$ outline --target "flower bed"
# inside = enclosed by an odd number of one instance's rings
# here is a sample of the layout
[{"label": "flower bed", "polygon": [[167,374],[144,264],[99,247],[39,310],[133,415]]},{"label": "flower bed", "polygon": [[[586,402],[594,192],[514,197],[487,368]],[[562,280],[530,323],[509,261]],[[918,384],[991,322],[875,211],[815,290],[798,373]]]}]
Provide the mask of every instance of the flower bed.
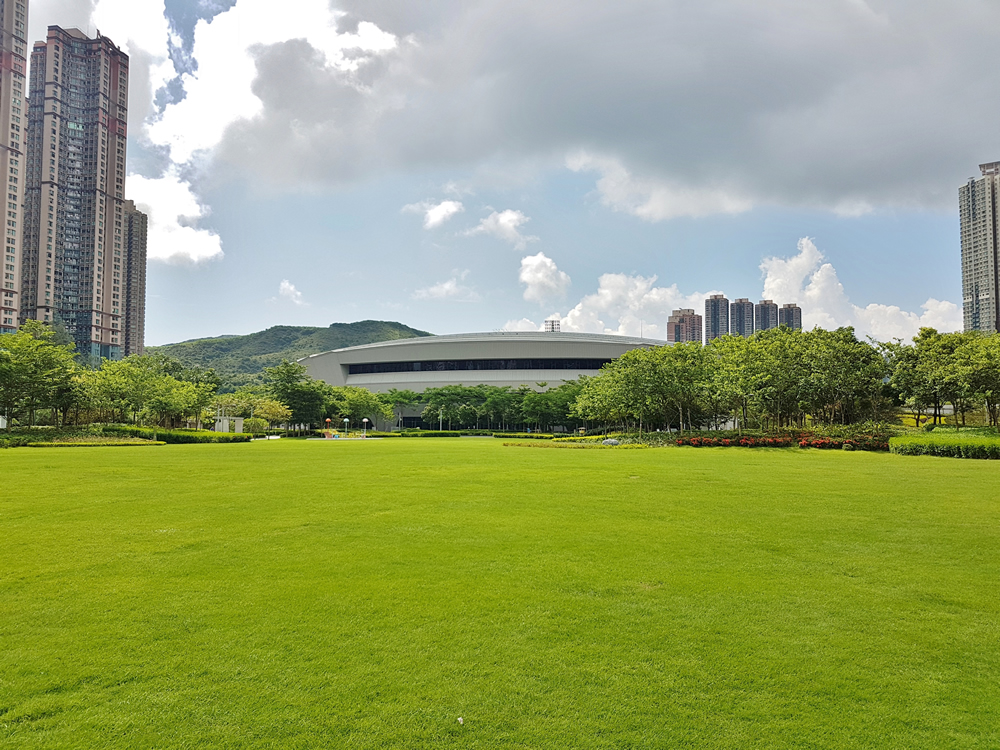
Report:
[{"label": "flower bed", "polygon": [[889,444],[887,440],[868,436],[853,438],[832,438],[822,437],[804,438],[799,441],[799,446],[803,448],[830,449],[876,451],[889,451]]},{"label": "flower bed", "polygon": [[754,437],[746,436],[741,438],[725,438],[703,437],[679,438],[675,440],[675,444],[679,446],[704,447],[748,447],[752,448],[765,447],[791,447],[793,443],[792,437]]}]

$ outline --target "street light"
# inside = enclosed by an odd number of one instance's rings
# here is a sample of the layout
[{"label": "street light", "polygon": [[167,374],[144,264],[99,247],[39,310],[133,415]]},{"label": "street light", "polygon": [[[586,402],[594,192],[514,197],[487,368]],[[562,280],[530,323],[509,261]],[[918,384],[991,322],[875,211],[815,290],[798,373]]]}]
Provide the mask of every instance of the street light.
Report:
[{"label": "street light", "polygon": [[368,418],[363,418],[363,437],[366,437],[367,429]]},{"label": "street light", "polygon": [[326,418],[325,420],[327,431],[326,438],[332,438],[333,436],[331,428],[331,418]]},{"label": "street light", "polygon": [[349,418],[346,418],[342,421],[344,421],[345,427],[345,436],[346,438],[349,432]]}]

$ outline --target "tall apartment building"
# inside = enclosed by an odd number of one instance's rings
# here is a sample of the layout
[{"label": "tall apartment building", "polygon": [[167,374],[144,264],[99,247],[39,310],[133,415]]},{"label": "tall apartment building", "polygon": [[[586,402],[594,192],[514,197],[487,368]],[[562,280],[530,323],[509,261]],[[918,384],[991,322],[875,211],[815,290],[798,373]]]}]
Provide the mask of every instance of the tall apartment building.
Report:
[{"label": "tall apartment building", "polygon": [[730,306],[730,332],[731,334],[748,338],[754,334],[754,304],[746,298],[737,298]]},{"label": "tall apartment building", "polygon": [[729,322],[730,304],[728,299],[722,294],[710,296],[705,302],[705,331],[704,340],[706,344],[716,338],[729,334],[730,330]]},{"label": "tall apartment building", "polygon": [[22,263],[22,320],[62,321],[81,354],[91,359],[121,359],[125,342],[126,268],[124,195],[129,58],[106,37],[89,38],[79,30],[49,26],[46,42],[36,42],[32,52],[27,147],[28,159]]},{"label": "tall apartment building", "polygon": [[997,217],[1000,187],[1000,162],[980,164],[981,178],[971,178],[959,190],[964,331],[1000,332],[1000,267],[998,257]]},{"label": "tall apartment building", "polygon": [[2,55],[0,62],[0,173],[5,184],[6,222],[2,258],[2,283],[0,287],[0,334],[14,332],[19,324],[21,304],[20,284],[21,272],[21,240],[23,229],[23,203],[26,167],[25,141],[27,120],[25,96],[27,64],[26,59],[26,33],[28,18],[28,0],[0,0],[0,48]]},{"label": "tall apartment building", "polygon": [[148,216],[138,209],[131,200],[126,200],[124,205],[125,209],[125,291],[124,356],[143,355],[144,349],[145,296]]},{"label": "tall apartment building", "polygon": [[779,324],[778,305],[771,300],[761,300],[755,307],[755,315],[754,319],[755,327],[757,331],[777,328]]},{"label": "tall apartment building", "polygon": [[702,316],[695,314],[694,309],[679,309],[673,311],[668,319],[667,328],[667,343],[681,343],[695,341],[702,342]]},{"label": "tall apartment building", "polygon": [[779,324],[795,330],[802,330],[802,314],[801,310],[797,304],[784,304],[779,311]]}]

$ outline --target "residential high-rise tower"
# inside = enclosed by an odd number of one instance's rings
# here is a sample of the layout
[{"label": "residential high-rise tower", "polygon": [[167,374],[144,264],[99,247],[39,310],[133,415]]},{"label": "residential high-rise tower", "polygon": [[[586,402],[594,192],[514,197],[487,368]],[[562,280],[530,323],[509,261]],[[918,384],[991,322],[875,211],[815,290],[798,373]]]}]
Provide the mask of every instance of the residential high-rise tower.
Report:
[{"label": "residential high-rise tower", "polygon": [[1000,268],[998,264],[998,241],[997,214],[1000,201],[1000,162],[980,164],[981,178],[972,178],[959,189],[959,200],[964,331],[1000,332]]},{"label": "residential high-rise tower", "polygon": [[755,330],[759,331],[778,327],[779,323],[778,309],[778,305],[771,300],[761,300],[755,307]]},{"label": "residential high-rise tower", "polygon": [[754,304],[746,298],[737,298],[730,306],[730,332],[731,334],[748,338],[754,334]]},{"label": "residential high-rise tower", "polygon": [[0,285],[0,334],[14,332],[19,324],[21,304],[21,239],[23,231],[23,200],[27,159],[25,152],[27,116],[25,97],[27,64],[26,59],[26,32],[28,20],[28,0],[0,0],[0,48],[2,55],[0,66],[0,169],[5,189],[6,223],[2,254],[2,273]]},{"label": "residential high-rise tower", "polygon": [[129,58],[107,37],[88,38],[82,31],[50,25],[46,41],[34,44],[31,60],[31,83],[27,145],[29,163],[25,199],[25,230],[22,245],[22,293],[21,320],[60,321],[76,343],[77,351],[92,360],[121,358],[125,342],[126,277],[125,218],[124,196]]},{"label": "residential high-rise tower", "polygon": [[125,200],[125,295],[124,356],[144,354],[145,291],[146,279],[146,249],[148,218],[146,214],[138,210],[132,201]]},{"label": "residential high-rise tower", "polygon": [[784,304],[779,311],[779,325],[787,326],[789,328],[798,330],[802,330],[802,314],[801,310],[797,304]]},{"label": "residential high-rise tower", "polygon": [[667,329],[667,342],[672,343],[681,343],[695,341],[702,342],[702,316],[695,314],[694,309],[675,309],[668,318]]},{"label": "residential high-rise tower", "polygon": [[704,343],[708,343],[714,339],[729,334],[730,330],[729,324],[730,304],[728,299],[723,294],[717,294],[709,297],[705,302],[705,324]]}]

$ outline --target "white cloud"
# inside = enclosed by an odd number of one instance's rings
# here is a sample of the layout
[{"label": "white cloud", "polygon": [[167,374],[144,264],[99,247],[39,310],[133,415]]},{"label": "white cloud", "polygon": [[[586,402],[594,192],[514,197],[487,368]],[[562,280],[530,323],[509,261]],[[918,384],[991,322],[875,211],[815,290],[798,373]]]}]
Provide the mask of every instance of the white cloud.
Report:
[{"label": "white cloud", "polygon": [[533,242],[539,240],[537,236],[522,235],[519,228],[531,219],[518,210],[507,209],[501,212],[494,211],[488,216],[482,219],[476,227],[466,232],[466,235],[471,236],[479,234],[488,234],[511,243],[516,250],[523,250],[528,242]]},{"label": "white cloud", "polygon": [[509,320],[500,330],[514,332],[537,332],[543,330],[543,327],[527,318],[523,318],[519,320]]},{"label": "white cloud", "polygon": [[127,196],[134,200],[138,207],[149,214],[149,224],[147,240],[147,254],[149,259],[165,261],[190,261],[197,262],[221,257],[223,253],[220,236],[210,230],[196,228],[193,224],[208,214],[207,208],[193,195],[190,184],[182,180],[173,168],[160,178],[153,179],[131,174],[127,179]]},{"label": "white cloud", "polygon": [[522,258],[519,276],[519,281],[526,286],[523,296],[525,300],[541,303],[551,299],[564,297],[571,283],[570,277],[564,272],[558,269],[557,264],[540,251],[539,254]]},{"label": "white cloud", "polygon": [[601,175],[596,184],[602,204],[616,211],[627,213],[648,221],[655,222],[684,216],[691,217],[702,217],[714,214],[733,214],[745,212],[752,208],[752,202],[722,188],[689,186],[648,177],[638,177],[630,173],[619,160],[606,157],[597,157],[584,152],[579,152],[567,158],[566,166],[573,171],[597,171]]},{"label": "white cloud", "polygon": [[460,201],[446,200],[436,204],[425,202],[410,204],[403,207],[403,212],[424,213],[424,228],[429,230],[441,226],[457,213],[464,211],[464,206]]},{"label": "white cloud", "polygon": [[797,302],[803,310],[803,327],[808,329],[817,326],[828,329],[849,325],[855,327],[859,336],[871,336],[879,340],[888,340],[894,338],[909,339],[917,333],[920,327],[933,327],[943,331],[959,330],[962,324],[960,308],[954,303],[931,298],[921,306],[923,313],[904,311],[898,306],[873,303],[860,307],[850,302],[833,266],[827,261],[810,238],[799,239],[797,254],[788,258],[768,257],[759,265],[765,277],[763,296],[780,304]]},{"label": "white cloud", "polygon": [[288,300],[298,306],[303,306],[307,305],[303,298],[302,293],[288,280],[284,278],[279,285],[279,297]]},{"label": "white cloud", "polygon": [[[398,40],[370,23],[361,22],[354,33],[337,33],[337,20],[342,14],[332,10],[327,0],[285,0],[277,14],[272,0],[240,0],[233,7],[208,21],[200,20],[195,29],[193,55],[198,64],[197,72],[182,76],[185,100],[167,107],[162,117],[149,127],[149,137],[156,144],[170,146],[172,160],[181,163],[190,161],[197,152],[212,149],[219,143],[227,127],[235,121],[253,118],[262,111],[263,103],[253,88],[258,73],[255,55],[264,47],[294,40],[303,40],[318,53],[316,63],[331,72],[355,72],[364,61],[357,52],[380,53],[394,49]],[[285,136],[295,139],[294,131]]]},{"label": "white cloud", "polygon": [[445,300],[474,301],[480,298],[473,288],[462,283],[469,275],[469,270],[454,271],[451,278],[428,287],[416,290],[412,295],[415,300]]},{"label": "white cloud", "polygon": [[703,309],[705,297],[718,292],[714,291],[684,295],[675,284],[668,287],[655,287],[656,276],[646,277],[615,273],[610,273],[600,276],[598,290],[594,293],[586,296],[561,319],[561,330],[610,333],[666,339],[666,322],[672,311],[679,308]]}]

